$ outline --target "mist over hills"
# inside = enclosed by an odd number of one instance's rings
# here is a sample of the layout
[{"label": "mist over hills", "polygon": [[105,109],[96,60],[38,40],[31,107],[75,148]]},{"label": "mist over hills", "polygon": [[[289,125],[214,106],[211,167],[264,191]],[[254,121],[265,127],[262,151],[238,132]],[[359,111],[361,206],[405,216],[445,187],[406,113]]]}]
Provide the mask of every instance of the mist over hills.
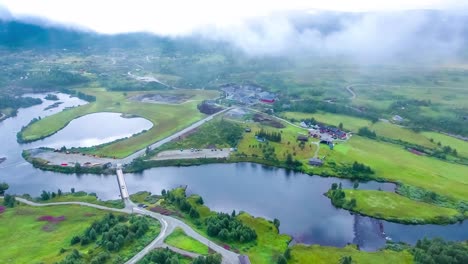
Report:
[{"label": "mist over hills", "polygon": [[414,10],[389,13],[380,12],[368,13],[349,13],[325,11],[280,13],[265,17],[249,19],[229,28],[209,26],[196,30],[187,35],[177,37],[156,35],[149,32],[127,32],[113,35],[101,34],[85,29],[63,25],[35,18],[14,18],[6,11],[0,12],[0,46],[11,48],[56,48],[60,49],[109,48],[136,48],[148,46],[161,45],[171,49],[188,49],[194,51],[214,48],[239,50],[250,56],[274,56],[301,57],[305,55],[314,56],[343,56],[359,61],[374,61],[433,59],[466,60],[468,56],[468,15],[463,12],[432,10]]}]

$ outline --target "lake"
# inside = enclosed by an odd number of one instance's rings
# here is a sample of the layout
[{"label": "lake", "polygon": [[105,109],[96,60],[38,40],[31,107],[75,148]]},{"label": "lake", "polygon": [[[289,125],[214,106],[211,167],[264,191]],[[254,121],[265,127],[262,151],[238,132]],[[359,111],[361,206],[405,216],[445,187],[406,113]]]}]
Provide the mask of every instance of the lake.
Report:
[{"label": "lake", "polygon": [[[162,189],[169,189],[179,186],[188,186],[187,192],[201,194],[207,206],[217,211],[231,212],[232,210],[245,211],[255,216],[260,216],[269,219],[277,218],[281,221],[280,231],[293,236],[296,242],[336,246],[343,246],[349,243],[356,243],[364,250],[376,250],[385,244],[385,234],[393,240],[413,243],[425,236],[433,237],[439,236],[449,240],[468,240],[468,221],[458,224],[445,226],[427,225],[407,225],[397,224],[352,214],[345,210],[334,208],[328,198],[323,195],[334,182],[341,182],[344,188],[352,188],[352,182],[346,180],[307,175],[250,163],[240,163],[238,164],[214,164],[191,167],[175,167],[153,168],[137,174],[126,174],[127,187],[131,193],[145,190],[160,194]],[[39,143],[21,145],[16,142],[16,132],[39,114],[43,116],[53,113],[68,106],[86,103],[76,98],[70,98],[66,95],[59,95],[64,104],[50,112],[41,110],[51,102],[46,101],[43,105],[20,110],[17,117],[0,122],[0,134],[4,147],[0,151],[0,157],[7,157],[6,161],[0,165],[0,181],[5,181],[11,185],[9,192],[18,194],[27,193],[37,196],[42,190],[55,191],[59,188],[67,192],[72,188],[97,193],[101,199],[117,199],[119,194],[116,177],[112,175],[68,175],[38,170],[22,159],[21,151]],[[359,184],[361,189],[380,189],[390,191],[394,189],[394,184],[370,182]]]}]

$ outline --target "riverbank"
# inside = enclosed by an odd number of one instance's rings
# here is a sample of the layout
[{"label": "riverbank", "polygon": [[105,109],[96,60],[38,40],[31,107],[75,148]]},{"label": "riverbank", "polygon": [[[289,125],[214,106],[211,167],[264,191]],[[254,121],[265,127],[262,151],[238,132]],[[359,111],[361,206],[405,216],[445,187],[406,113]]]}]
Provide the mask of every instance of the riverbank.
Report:
[{"label": "riverbank", "polygon": [[371,190],[351,190],[347,189],[339,190],[330,190],[326,195],[330,198],[335,195],[334,192],[342,191],[344,194],[344,200],[339,201],[332,198],[332,202],[336,207],[345,209],[362,215],[397,223],[408,224],[433,224],[442,225],[453,224],[464,220],[468,218],[468,214],[452,208],[447,208],[438,206],[428,203],[412,200],[395,193]]},{"label": "riverbank", "polygon": [[[85,163],[81,164],[76,162],[76,158],[73,162],[63,160],[61,164],[55,164],[48,160],[36,156],[30,152],[34,150],[23,150],[22,157],[28,162],[32,164],[34,168],[37,168],[45,171],[49,171],[67,174],[115,174],[115,169],[107,165],[109,163],[105,163],[89,164]],[[50,149],[44,149],[44,151],[52,153],[53,151]]]}]

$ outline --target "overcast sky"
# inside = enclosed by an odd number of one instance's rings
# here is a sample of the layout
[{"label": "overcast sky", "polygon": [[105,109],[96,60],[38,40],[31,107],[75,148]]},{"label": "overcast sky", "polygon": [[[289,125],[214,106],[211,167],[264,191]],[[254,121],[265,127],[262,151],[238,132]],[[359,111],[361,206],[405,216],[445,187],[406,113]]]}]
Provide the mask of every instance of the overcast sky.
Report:
[{"label": "overcast sky", "polygon": [[301,11],[314,12],[314,10],[328,10],[358,12],[363,11],[390,11],[416,9],[448,9],[455,10],[468,7],[468,0],[318,0],[233,0],[229,1],[215,0],[133,0],[129,1],[113,0],[0,0],[0,6],[6,7],[13,16],[39,16],[53,21],[85,27],[103,33],[114,33],[140,31],[147,31],[159,34],[177,35],[188,33],[208,25],[222,28],[229,26],[236,25],[249,18],[267,16],[275,12],[294,11]]}]

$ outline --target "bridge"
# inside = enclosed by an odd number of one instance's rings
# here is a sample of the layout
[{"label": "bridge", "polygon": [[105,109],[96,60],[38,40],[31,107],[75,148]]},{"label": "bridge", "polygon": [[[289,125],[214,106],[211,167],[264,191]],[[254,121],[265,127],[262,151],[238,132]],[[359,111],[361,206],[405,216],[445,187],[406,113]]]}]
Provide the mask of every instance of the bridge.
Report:
[{"label": "bridge", "polygon": [[[239,255],[224,248],[214,243],[207,238],[201,235],[183,222],[170,216],[165,216],[136,206],[130,199],[129,193],[126,184],[121,164],[117,164],[116,172],[120,195],[125,204],[125,209],[115,209],[128,213],[133,213],[148,216],[158,220],[161,224],[161,233],[151,243],[129,260],[125,264],[132,264],[136,263],[152,250],[156,248],[164,248],[169,246],[164,243],[165,238],[178,227],[183,229],[186,234],[191,237],[206,245],[216,252],[223,256],[222,264],[239,264]],[[194,257],[198,255],[179,249],[173,248],[174,251],[189,256]]]}]

